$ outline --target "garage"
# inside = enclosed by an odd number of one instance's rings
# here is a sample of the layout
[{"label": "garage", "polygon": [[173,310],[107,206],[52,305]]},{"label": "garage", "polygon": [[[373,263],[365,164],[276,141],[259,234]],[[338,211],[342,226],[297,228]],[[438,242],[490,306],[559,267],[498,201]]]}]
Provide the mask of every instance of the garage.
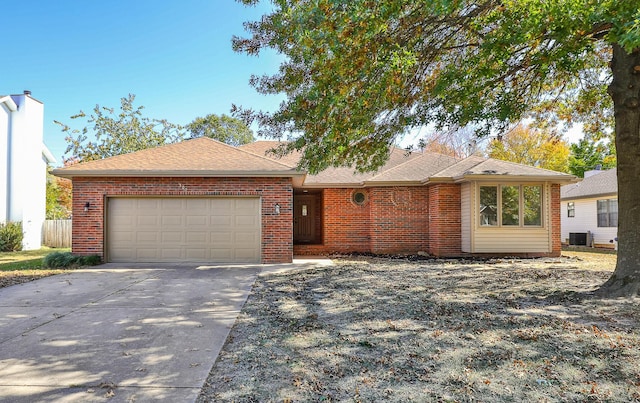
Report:
[{"label": "garage", "polygon": [[107,260],[113,262],[186,262],[221,263],[259,263],[261,259],[261,237],[260,198],[256,197],[109,197],[107,201],[106,226]]},{"label": "garage", "polygon": [[306,174],[289,165],[205,137],[201,137],[102,159],[82,162],[52,171],[55,175],[72,180],[73,200],[72,253],[79,255],[95,255],[107,262],[151,262],[254,263],[270,264],[291,263],[293,256],[293,188],[302,186]]}]

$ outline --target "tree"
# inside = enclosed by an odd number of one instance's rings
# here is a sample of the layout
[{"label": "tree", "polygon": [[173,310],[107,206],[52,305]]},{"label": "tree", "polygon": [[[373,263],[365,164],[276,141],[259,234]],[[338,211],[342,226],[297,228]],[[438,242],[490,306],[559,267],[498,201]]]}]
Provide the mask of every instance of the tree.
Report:
[{"label": "tree", "polygon": [[210,114],[204,117],[198,117],[185,127],[191,133],[192,137],[208,137],[231,145],[236,146],[253,142],[255,139],[252,131],[242,120],[228,116],[224,114],[220,116],[214,114]]},{"label": "tree", "polygon": [[[619,215],[619,250],[616,271],[599,292],[609,295],[632,295],[640,291],[640,232],[640,194],[635,188],[640,172],[640,51],[640,10],[635,1],[591,0],[500,0],[468,1],[433,0],[428,3],[404,0],[318,0],[311,2],[281,0],[273,3],[273,12],[245,25],[250,34],[247,38],[233,37],[234,50],[253,55],[271,47],[286,57],[277,74],[251,79],[258,91],[267,94],[284,93],[287,99],[272,113],[234,108],[235,113],[247,119],[256,119],[261,128],[259,134],[278,138],[288,135],[293,141],[277,150],[282,154],[296,149],[302,152],[301,167],[314,173],[329,166],[350,165],[359,170],[372,170],[384,163],[395,138],[414,128],[433,124],[438,129],[456,125],[477,125],[479,135],[499,132],[526,116],[552,111],[559,120],[570,121],[576,114],[567,106],[586,98],[594,108],[599,104],[594,94],[604,94],[605,86],[612,100],[618,163]],[[249,6],[260,0],[239,0]]]},{"label": "tree", "polygon": [[604,169],[608,169],[616,167],[616,155],[615,150],[612,146],[613,143],[606,143],[593,141],[588,138],[583,138],[578,143],[570,145],[569,168],[570,172],[578,177],[584,177],[584,171],[592,170],[599,166]]},{"label": "tree", "polygon": [[419,139],[417,146],[420,150],[447,155],[458,158],[464,158],[476,153],[481,153],[478,149],[478,140],[473,131],[468,128],[463,128],[455,127],[445,131],[432,131]]},{"label": "tree", "polygon": [[46,219],[66,219],[71,217],[72,207],[72,189],[71,180],[54,176],[47,171],[46,194]]},{"label": "tree", "polygon": [[121,98],[120,112],[116,113],[115,109],[96,105],[93,110],[93,114],[87,116],[82,110],[70,119],[86,119],[86,126],[81,129],[73,129],[69,126],[58,121],[55,121],[66,135],[65,139],[68,144],[65,154],[71,153],[71,159],[78,162],[96,160],[158,146],[179,141],[184,137],[180,127],[165,120],[152,119],[142,116],[143,106],[134,107],[135,95],[129,93],[128,97]]},{"label": "tree", "polygon": [[504,135],[492,140],[489,144],[487,151],[489,157],[561,172],[568,172],[569,168],[568,160],[569,154],[569,147],[565,141],[555,135],[550,135],[542,130],[527,127],[522,125],[518,125]]}]

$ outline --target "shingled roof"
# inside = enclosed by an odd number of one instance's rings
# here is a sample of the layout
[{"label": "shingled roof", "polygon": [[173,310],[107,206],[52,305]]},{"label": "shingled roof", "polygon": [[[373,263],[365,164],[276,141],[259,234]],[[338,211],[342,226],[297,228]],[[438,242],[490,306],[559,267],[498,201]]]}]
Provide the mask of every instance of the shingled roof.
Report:
[{"label": "shingled roof", "polygon": [[576,180],[575,176],[563,173],[535,167],[506,161],[489,158],[484,158],[477,156],[471,156],[456,164],[434,175],[431,179],[432,181],[441,180],[464,180],[493,178],[498,179],[503,179],[508,175],[511,179],[528,180],[543,180],[561,182],[571,182]]},{"label": "shingled roof", "polygon": [[236,177],[294,177],[294,186],[311,188],[385,186],[418,186],[433,182],[457,182],[475,179],[491,179],[500,180],[507,176],[514,179],[527,180],[542,180],[567,183],[575,180],[575,176],[508,162],[474,156],[462,159],[430,152],[411,152],[398,148],[391,148],[388,162],[376,172],[358,173],[351,167],[329,168],[315,175],[308,175],[295,169],[301,155],[295,152],[278,159],[267,152],[280,143],[273,141],[260,141],[238,147],[234,147],[209,138],[199,138],[94,161],[85,162],[53,170],[54,175],[68,178],[79,177],[167,177],[171,176]]},{"label": "shingled roof", "polygon": [[[456,182],[474,179],[491,179],[500,180],[507,176],[513,179],[529,181],[538,181],[542,180],[563,183],[575,182],[575,176],[567,174],[500,160],[483,158],[475,155],[462,159],[435,153],[415,151],[409,153],[405,150],[398,148],[392,148],[388,162],[376,172],[370,173],[354,173],[354,169],[349,167],[329,168],[316,175],[306,175],[304,187],[349,187],[372,186],[409,185],[421,185],[431,182]],[[239,147],[257,154],[269,156],[268,151],[280,143],[272,141],[259,141]],[[300,153],[293,153],[277,160],[295,166],[300,157]]]},{"label": "shingled roof", "polygon": [[594,197],[608,195],[617,195],[617,171],[614,167],[614,169],[605,170],[584,178],[582,181],[574,184],[563,186],[561,189],[561,200],[584,198]]},{"label": "shingled roof", "polygon": [[[395,147],[390,150],[389,158],[385,165],[376,172],[356,173],[352,167],[330,167],[323,171],[315,175],[306,175],[304,186],[317,188],[326,187],[353,187],[362,186],[376,176],[392,168],[407,162],[420,156],[420,153],[409,153],[405,150]],[[297,151],[280,158],[272,156],[269,151],[281,143],[277,141],[258,141],[253,143],[243,145],[238,148],[260,155],[263,155],[292,166],[296,166],[301,156]]]},{"label": "shingled roof", "polygon": [[98,160],[80,163],[67,167],[53,170],[53,174],[63,177],[100,176],[152,177],[157,176],[195,176],[278,177],[304,177],[304,173],[299,172],[290,166],[264,156],[255,154],[220,142],[209,138],[204,137],[158,147]]}]

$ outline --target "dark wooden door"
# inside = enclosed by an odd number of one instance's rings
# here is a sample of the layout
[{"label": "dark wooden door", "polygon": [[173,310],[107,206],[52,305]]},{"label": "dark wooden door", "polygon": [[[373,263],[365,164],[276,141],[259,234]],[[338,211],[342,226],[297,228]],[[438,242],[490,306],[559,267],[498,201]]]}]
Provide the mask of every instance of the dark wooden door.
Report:
[{"label": "dark wooden door", "polygon": [[311,195],[304,195],[300,196],[294,196],[294,243],[312,243],[316,242],[316,197]]}]

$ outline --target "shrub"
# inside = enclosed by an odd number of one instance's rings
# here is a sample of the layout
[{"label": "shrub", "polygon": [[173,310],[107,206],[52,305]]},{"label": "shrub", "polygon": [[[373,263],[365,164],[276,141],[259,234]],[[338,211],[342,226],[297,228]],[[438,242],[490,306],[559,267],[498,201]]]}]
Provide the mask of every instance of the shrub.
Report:
[{"label": "shrub", "polygon": [[5,224],[0,223],[0,252],[7,252],[18,251],[22,250],[23,232],[22,227],[22,223],[18,222],[9,222]]},{"label": "shrub", "polygon": [[101,263],[101,257],[97,255],[82,256],[78,255],[74,255],[70,252],[54,252],[47,255],[43,260],[43,266],[47,268],[64,268],[82,266],[93,266]]}]

